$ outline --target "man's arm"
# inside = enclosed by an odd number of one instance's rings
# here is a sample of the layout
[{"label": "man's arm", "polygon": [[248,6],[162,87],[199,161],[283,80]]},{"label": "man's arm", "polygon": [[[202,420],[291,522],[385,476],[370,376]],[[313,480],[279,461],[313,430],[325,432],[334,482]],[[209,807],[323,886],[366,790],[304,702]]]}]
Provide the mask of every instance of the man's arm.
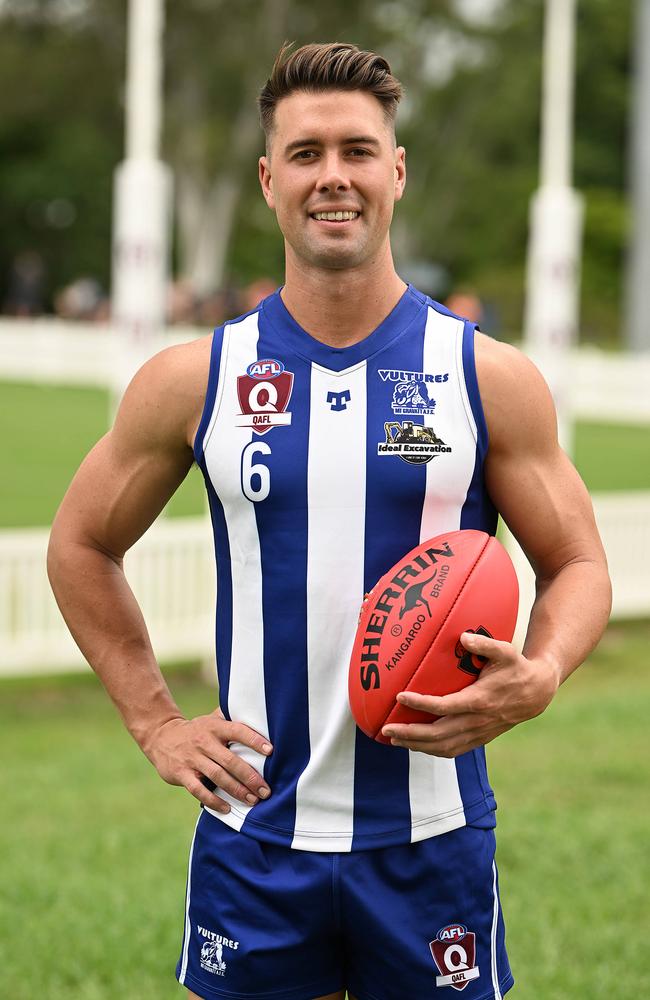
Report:
[{"label": "man's arm", "polygon": [[522,654],[511,644],[467,633],[461,638],[466,649],[489,658],[477,682],[459,693],[440,697],[403,693],[397,697],[401,703],[443,717],[434,725],[390,725],[382,731],[397,745],[450,758],[486,743],[508,729],[543,712],[553,698],[559,685],[582,663],[602,635],[611,609],[611,590],[605,557],[586,487],[558,443],[555,411],[548,388],[534,365],[515,349],[477,334],[476,356],[479,385],[490,436],[485,469],[486,484],[493,502],[529,558],[536,575],[536,597]]},{"label": "man's arm", "polygon": [[237,741],[266,754],[272,751],[267,739],[244,725],[226,721],[219,711],[186,721],[173,698],[156,662],[143,616],[123,573],[123,557],[128,548],[145,532],[189,471],[193,460],[192,445],[206,391],[210,344],[209,339],[167,350],[150,360],[138,373],[124,395],[113,429],[90,451],[73,480],[54,520],[48,554],[48,573],[59,607],[80,649],[99,676],[135,740],[167,782],[185,786],[200,802],[222,812],[230,811],[228,804],[200,781],[203,776],[232,795],[251,804],[269,794],[261,776],[226,745]]}]

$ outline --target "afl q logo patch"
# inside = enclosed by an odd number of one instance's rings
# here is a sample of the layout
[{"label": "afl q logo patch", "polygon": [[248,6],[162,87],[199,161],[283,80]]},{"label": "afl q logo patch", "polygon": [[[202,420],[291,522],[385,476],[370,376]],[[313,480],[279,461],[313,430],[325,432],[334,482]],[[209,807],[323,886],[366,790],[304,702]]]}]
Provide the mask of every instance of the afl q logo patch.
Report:
[{"label": "afl q logo patch", "polygon": [[283,363],[273,359],[263,359],[251,363],[247,368],[247,374],[253,378],[258,379],[262,379],[275,378],[281,374],[285,369]]},{"label": "afl q logo patch", "polygon": [[291,422],[291,413],[286,411],[292,393],[294,376],[292,372],[286,371],[282,362],[270,358],[253,362],[248,366],[246,375],[237,376],[237,393],[241,412],[235,417],[235,427],[250,427],[260,435],[277,426],[289,426]]},{"label": "afl q logo patch", "polygon": [[450,924],[440,929],[437,934],[435,940],[429,942],[431,953],[440,973],[436,978],[436,987],[443,987],[450,986],[459,991],[464,989],[470,981],[479,978],[480,973],[479,968],[475,965],[476,943],[474,933],[467,930],[463,924]]}]

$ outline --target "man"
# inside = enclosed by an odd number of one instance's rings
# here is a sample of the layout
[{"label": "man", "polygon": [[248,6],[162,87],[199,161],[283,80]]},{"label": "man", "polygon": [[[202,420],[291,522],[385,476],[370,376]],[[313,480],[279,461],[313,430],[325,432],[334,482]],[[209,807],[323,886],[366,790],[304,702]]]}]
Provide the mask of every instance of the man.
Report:
[{"label": "man", "polygon": [[[262,192],[283,233],[286,251],[286,285],[247,315],[217,330],[213,337],[162,352],[146,364],[128,387],[113,429],[86,457],[65,498],[53,528],[49,565],[56,597],[78,643],[106,686],[132,734],[165,781],[185,786],[203,805],[190,852],[184,939],[177,975],[193,997],[343,1000],[346,988],[356,1000],[420,1000],[463,988],[466,1000],[502,996],[513,983],[507,960],[494,861],[494,799],[485,774],[484,743],[546,709],[559,685],[593,648],[606,624],[610,598],[606,566],[586,490],[558,444],[552,402],[540,374],[518,351],[493,341],[404,283],[394,269],[389,240],[391,216],[405,186],[405,151],[394,142],[394,117],[401,90],[384,58],[335,43],[281,52],[259,100],[268,148],[259,165]],[[510,644],[466,633],[463,645],[489,660],[475,685],[447,698],[402,694],[403,702],[442,717],[435,725],[386,726],[392,747],[369,740],[353,725],[347,701],[347,666],[362,596],[393,562],[421,540],[458,527],[495,531],[497,508],[521,542],[537,571],[538,593],[522,655]],[[140,612],[122,572],[122,555],[150,525],[195,459],[204,473],[213,521],[218,572],[217,640],[220,710],[193,720],[183,718],[158,669]],[[387,423],[431,429],[447,448],[416,464],[383,450]]]}]

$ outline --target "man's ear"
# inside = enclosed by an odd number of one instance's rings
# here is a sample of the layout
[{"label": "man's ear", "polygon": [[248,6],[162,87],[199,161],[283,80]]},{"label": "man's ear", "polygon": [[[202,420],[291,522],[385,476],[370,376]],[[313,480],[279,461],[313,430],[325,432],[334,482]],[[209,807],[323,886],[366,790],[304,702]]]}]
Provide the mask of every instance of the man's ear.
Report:
[{"label": "man's ear", "polygon": [[403,194],[406,181],[406,153],[404,147],[397,147],[396,151],[395,168],[395,201],[399,201]]},{"label": "man's ear", "polygon": [[268,156],[262,156],[259,160],[259,179],[263,195],[269,208],[275,210],[275,205],[272,187],[272,180],[270,168],[270,162]]}]

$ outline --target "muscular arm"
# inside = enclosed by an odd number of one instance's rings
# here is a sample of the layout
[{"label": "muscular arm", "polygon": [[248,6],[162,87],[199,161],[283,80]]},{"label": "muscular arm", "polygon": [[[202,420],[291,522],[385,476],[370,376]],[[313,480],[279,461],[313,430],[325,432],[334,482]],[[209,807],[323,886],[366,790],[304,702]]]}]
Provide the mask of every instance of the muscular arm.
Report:
[{"label": "muscular arm", "polygon": [[207,806],[227,812],[227,805],[201,783],[202,774],[241,799],[264,785],[260,776],[225,747],[228,741],[237,740],[261,750],[264,738],[247,727],[227,722],[217,713],[187,722],[175,702],[156,662],[143,616],[123,572],[123,555],[151,524],[186,475],[193,461],[191,445],[203,405],[209,361],[209,341],[201,341],[162,352],[143,367],[126,391],[113,428],[86,457],[68,489],[53,524],[48,555],[48,573],[59,606],[76,641],[111,696],[131,734],[167,782],[183,785]]},{"label": "muscular arm", "polygon": [[491,443],[486,464],[486,484],[495,505],[528,557],[536,574],[536,597],[523,651],[527,657],[541,660],[561,684],[583,661],[601,637],[611,609],[611,591],[605,555],[595,522],[592,504],[583,481],[558,443],[555,411],[548,387],[533,364],[516,350],[481,337],[479,352],[479,373]]},{"label": "muscular arm", "polygon": [[461,692],[441,698],[405,694],[398,697],[404,704],[447,717],[432,726],[391,726],[385,731],[398,745],[450,757],[483,744],[518,723],[542,713],[552,699],[560,683],[581,664],[603,634],[611,606],[611,591],[605,556],[594,520],[591,502],[583,482],[558,443],[555,410],[547,387],[535,366],[516,350],[477,334],[476,356],[479,382],[489,433],[489,448],[485,468],[486,484],[493,502],[526,553],[536,574],[536,596],[522,655],[511,644],[468,634],[463,635],[464,646],[489,659],[477,683]]}]

